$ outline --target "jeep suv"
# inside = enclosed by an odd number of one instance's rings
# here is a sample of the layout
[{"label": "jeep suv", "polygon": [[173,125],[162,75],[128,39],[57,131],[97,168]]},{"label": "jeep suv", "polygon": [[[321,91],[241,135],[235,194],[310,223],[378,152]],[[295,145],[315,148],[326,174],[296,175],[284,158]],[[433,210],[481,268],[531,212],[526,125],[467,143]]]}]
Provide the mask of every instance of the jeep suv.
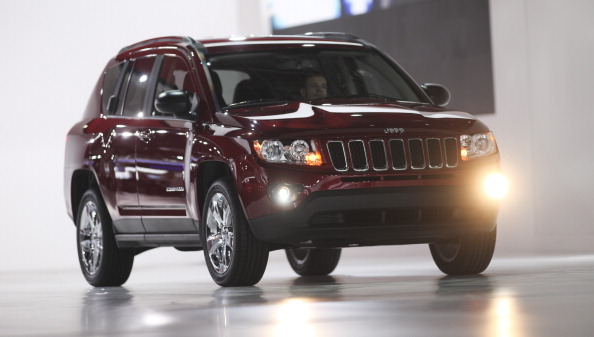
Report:
[{"label": "jeep suv", "polygon": [[126,47],[108,62],[91,96],[81,121],[73,126],[67,136],[65,164],[65,197],[67,209],[76,226],[79,262],[85,279],[93,286],[118,286],[128,280],[136,254],[156,247],[169,246],[183,251],[203,250],[210,276],[221,286],[253,285],[259,282],[265,270],[270,250],[284,249],[291,267],[300,275],[327,275],[336,268],[342,248],[379,245],[428,244],[435,263],[445,274],[470,274],[483,272],[492,259],[496,238],[496,217],[504,179],[499,173],[499,155],[494,136],[487,126],[469,114],[446,109],[450,94],[442,85],[430,84],[419,85],[389,57],[367,42],[345,33],[311,33],[303,35],[197,40],[186,37],[168,37],[152,39]]}]

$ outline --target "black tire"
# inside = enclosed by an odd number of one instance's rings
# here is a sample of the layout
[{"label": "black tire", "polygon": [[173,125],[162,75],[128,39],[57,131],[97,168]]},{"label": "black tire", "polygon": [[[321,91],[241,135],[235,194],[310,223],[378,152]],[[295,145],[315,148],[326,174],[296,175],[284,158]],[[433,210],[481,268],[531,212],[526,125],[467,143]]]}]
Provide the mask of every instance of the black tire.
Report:
[{"label": "black tire", "polygon": [[292,268],[298,275],[305,276],[324,276],[329,274],[334,271],[339,261],[341,254],[341,248],[331,249],[294,248],[285,249],[287,258]]},{"label": "black tire", "polygon": [[496,242],[496,227],[491,232],[460,238],[454,242],[435,243],[429,245],[432,257],[438,268],[444,273],[448,275],[460,275],[479,274],[483,272],[489,265],[493,255]]},{"label": "black tire", "polygon": [[200,235],[207,267],[213,280],[220,286],[250,286],[259,282],[264,274],[267,265],[269,254],[269,249],[268,245],[257,240],[253,235],[244,214],[231,179],[227,178],[221,178],[212,184],[206,196],[200,226]]},{"label": "black tire", "polygon": [[81,270],[88,283],[94,286],[119,286],[126,282],[131,272],[135,255],[133,249],[119,249],[115,241],[111,218],[100,195],[94,190],[88,190],[83,196],[80,203],[76,220],[77,234],[77,249]]}]

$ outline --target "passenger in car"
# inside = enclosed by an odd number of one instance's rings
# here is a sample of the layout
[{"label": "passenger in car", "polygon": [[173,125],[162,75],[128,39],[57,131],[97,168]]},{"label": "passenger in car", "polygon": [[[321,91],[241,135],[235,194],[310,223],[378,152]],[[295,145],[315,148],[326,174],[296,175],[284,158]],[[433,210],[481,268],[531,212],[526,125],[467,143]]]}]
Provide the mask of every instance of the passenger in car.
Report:
[{"label": "passenger in car", "polygon": [[306,76],[303,82],[303,84],[300,90],[300,94],[306,99],[311,100],[322,98],[327,96],[327,82],[325,77],[320,73],[311,73]]}]

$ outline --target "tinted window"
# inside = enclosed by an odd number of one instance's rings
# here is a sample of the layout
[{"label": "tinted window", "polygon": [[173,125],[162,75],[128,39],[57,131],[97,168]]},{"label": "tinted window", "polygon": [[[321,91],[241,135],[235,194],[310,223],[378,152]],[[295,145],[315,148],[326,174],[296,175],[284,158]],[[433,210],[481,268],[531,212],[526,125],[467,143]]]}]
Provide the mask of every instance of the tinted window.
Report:
[{"label": "tinted window", "polygon": [[[197,91],[192,81],[190,70],[186,64],[181,58],[172,56],[166,56],[163,61],[162,66],[157,79],[157,84],[155,94],[155,98],[165,91],[174,90],[185,90],[190,96],[190,101],[196,101]],[[160,115],[155,109],[154,104],[152,106],[152,115]]]},{"label": "tinted window", "polygon": [[[298,100],[303,101],[312,101],[320,98],[329,99],[373,98],[403,101],[424,102],[425,98],[419,96],[413,87],[414,85],[398,67],[373,50],[357,48],[352,49],[306,48],[270,50],[252,52],[231,53],[210,56],[209,63],[212,71],[218,73],[222,84],[223,92],[227,105],[273,100],[286,101]],[[318,86],[320,90],[313,92],[306,90],[314,85]]]},{"label": "tinted window", "polygon": [[102,105],[104,113],[108,113],[107,107],[109,100],[112,95],[117,95],[115,93],[120,76],[124,68],[125,64],[126,63],[122,62],[106,70],[103,83],[102,92]]},{"label": "tinted window", "polygon": [[135,61],[130,77],[128,88],[126,92],[125,104],[124,105],[123,115],[143,117],[145,115],[143,111],[151,72],[155,60],[152,56],[151,58],[142,58]]},{"label": "tinted window", "polygon": [[215,72],[219,77],[221,84],[221,93],[225,102],[233,102],[233,97],[235,89],[239,83],[245,80],[250,78],[248,74],[244,72],[235,70],[220,70]]}]

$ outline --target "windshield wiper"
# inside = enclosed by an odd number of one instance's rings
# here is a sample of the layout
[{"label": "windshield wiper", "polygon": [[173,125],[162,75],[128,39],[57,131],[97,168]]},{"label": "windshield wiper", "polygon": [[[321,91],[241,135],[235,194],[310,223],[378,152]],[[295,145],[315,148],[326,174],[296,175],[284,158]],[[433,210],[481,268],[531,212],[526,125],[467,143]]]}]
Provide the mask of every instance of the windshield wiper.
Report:
[{"label": "windshield wiper", "polygon": [[289,102],[288,100],[284,100],[275,98],[270,98],[266,99],[259,99],[239,102],[230,104],[224,107],[225,108],[234,108],[243,107],[258,106],[262,105],[279,104],[285,104]]}]

